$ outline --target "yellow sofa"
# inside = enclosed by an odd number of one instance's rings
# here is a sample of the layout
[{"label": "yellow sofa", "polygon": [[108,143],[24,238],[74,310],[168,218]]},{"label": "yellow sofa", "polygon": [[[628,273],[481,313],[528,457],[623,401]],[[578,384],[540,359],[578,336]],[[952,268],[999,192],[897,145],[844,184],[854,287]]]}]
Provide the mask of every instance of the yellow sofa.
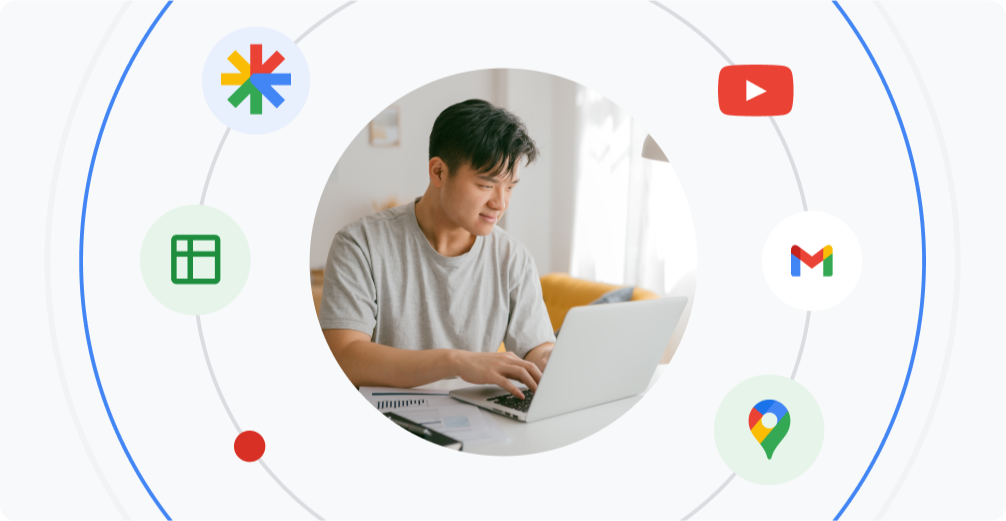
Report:
[{"label": "yellow sofa", "polygon": [[[568,311],[574,307],[586,305],[608,292],[624,286],[601,283],[574,278],[564,273],[550,273],[540,278],[543,296],[552,325],[554,331],[559,330]],[[658,295],[650,291],[635,286],[631,300],[633,301],[657,299]]]}]

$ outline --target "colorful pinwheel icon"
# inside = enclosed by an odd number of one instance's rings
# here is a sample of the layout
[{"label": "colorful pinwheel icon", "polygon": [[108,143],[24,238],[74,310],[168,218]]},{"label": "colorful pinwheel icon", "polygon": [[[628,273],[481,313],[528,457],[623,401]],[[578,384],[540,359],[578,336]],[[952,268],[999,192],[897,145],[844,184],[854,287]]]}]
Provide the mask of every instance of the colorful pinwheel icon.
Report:
[{"label": "colorful pinwheel icon", "polygon": [[246,98],[250,98],[250,115],[262,115],[262,101],[263,95],[277,109],[285,100],[274,88],[274,86],[291,86],[291,74],[272,72],[286,59],[276,50],[264,64],[262,60],[262,44],[250,44],[250,60],[246,61],[236,49],[227,59],[239,72],[221,74],[221,86],[238,86],[238,89],[227,99],[236,109]]}]

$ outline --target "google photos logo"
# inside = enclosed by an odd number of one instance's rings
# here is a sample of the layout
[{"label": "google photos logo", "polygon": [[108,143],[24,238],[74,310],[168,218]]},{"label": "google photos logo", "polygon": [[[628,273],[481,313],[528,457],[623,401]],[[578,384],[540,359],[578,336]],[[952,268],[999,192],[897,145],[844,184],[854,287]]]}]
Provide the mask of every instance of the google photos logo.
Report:
[{"label": "google photos logo", "polygon": [[286,58],[276,50],[264,64],[262,60],[262,44],[251,44],[249,52],[250,60],[246,60],[236,49],[227,59],[239,72],[221,74],[221,86],[238,86],[237,90],[228,98],[228,102],[236,109],[246,98],[250,98],[250,115],[261,115],[263,104],[262,100],[263,96],[277,109],[285,100],[274,88],[274,86],[291,86],[291,74],[273,72]]}]

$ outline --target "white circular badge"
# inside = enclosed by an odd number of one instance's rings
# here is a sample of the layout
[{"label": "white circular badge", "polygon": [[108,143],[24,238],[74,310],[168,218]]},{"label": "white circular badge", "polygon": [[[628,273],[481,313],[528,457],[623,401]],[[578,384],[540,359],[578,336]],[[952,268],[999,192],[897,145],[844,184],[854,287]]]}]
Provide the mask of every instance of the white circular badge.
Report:
[{"label": "white circular badge", "polygon": [[851,229],[836,217],[823,212],[809,211],[795,214],[785,219],[772,231],[766,241],[763,253],[763,270],[766,281],[775,295],[788,305],[802,310],[815,311],[826,309],[838,304],[852,292],[860,277],[862,266],[862,254],[859,242]]}]

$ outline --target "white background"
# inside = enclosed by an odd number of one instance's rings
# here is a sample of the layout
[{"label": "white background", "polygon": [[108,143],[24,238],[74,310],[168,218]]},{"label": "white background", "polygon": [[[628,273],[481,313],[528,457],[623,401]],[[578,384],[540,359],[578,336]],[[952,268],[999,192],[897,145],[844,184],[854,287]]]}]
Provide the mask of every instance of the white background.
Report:
[{"label": "white background", "polygon": [[[264,433],[269,466],[306,504],[325,518],[421,517],[426,518],[682,518],[712,493],[730,474],[712,443],[713,417],[722,397],[740,381],[759,374],[791,374],[806,315],[776,300],[763,280],[758,255],[771,228],[802,207],[789,162],[768,120],[722,117],[716,103],[716,76],[725,62],[706,42],[675,18],[650,3],[409,3],[356,3],[323,24],[300,43],[311,69],[311,95],[299,117],[277,133],[262,136],[230,135],[217,163],[206,202],[236,219],[248,237],[253,257],[248,284],[231,306],[203,318],[204,337],[222,390],[240,426]],[[670,157],[694,211],[700,281],[687,334],[663,377],[637,406],[610,427],[570,447],[532,456],[496,458],[450,453],[402,433],[361,401],[332,358],[316,325],[306,270],[316,206],[334,164],[362,127],[392,100],[441,77],[484,68],[520,68],[552,73],[589,86],[637,117]],[[7,3],[0,13],[0,43],[5,53],[0,112],[0,216],[4,237],[0,380],[0,509],[11,518],[120,518],[112,495],[129,518],[161,517],[119,448],[97,391],[84,340],[77,269],[82,195],[97,131],[121,72],[162,3],[130,4],[97,60],[71,123],[69,117],[81,80],[120,3]],[[223,129],[204,103],[199,79],[208,48],[236,28],[264,25],[296,38],[339,3],[175,3],[156,27],[129,72],[108,122],[90,187],[84,257],[89,327],[104,389],[125,441],[150,487],[173,518],[310,518],[258,465],[244,464],[231,451],[235,434],[209,379],[193,318],[168,311],[147,292],[139,272],[139,246],[149,226],[169,209],[197,202]],[[736,479],[695,518],[833,518],[864,473],[887,427],[904,381],[918,318],[921,265],[918,205],[905,147],[888,98],[859,41],[831,3],[746,3],[668,4],[738,63],[783,63],[794,70],[797,95],[792,113],[777,120],[798,167],[809,207],[836,215],[858,234],[865,266],[856,290],[841,305],[813,315],[797,380],[817,398],[825,418],[825,443],[815,465],[797,480],[771,488]],[[947,359],[954,286],[954,233],[949,185],[935,125],[908,60],[874,3],[844,5],[881,65],[904,119],[918,168],[928,239],[925,319],[908,393],[882,455],[844,517],[874,519],[888,501],[924,427],[945,364],[949,368],[933,425],[903,487],[886,512],[886,518],[995,518],[1003,513],[1002,275],[1003,111],[1005,12],[997,3],[885,3],[930,91],[953,171],[961,249],[959,314],[951,354]],[[51,189],[52,322],[47,311],[44,250]],[[74,426],[55,362],[58,353],[80,430]],[[487,496],[500,490],[515,498],[502,503]],[[65,151],[55,161],[65,131]]]}]

